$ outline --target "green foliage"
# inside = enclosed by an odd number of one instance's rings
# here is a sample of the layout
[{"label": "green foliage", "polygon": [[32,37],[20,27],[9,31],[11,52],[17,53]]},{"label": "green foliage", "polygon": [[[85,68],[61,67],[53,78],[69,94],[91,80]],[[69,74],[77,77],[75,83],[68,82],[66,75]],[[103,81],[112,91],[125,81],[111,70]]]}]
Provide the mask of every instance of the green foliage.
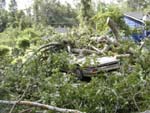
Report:
[{"label": "green foliage", "polygon": [[[40,41],[42,36],[45,36],[47,31],[40,28],[33,28],[35,27],[31,28],[26,28],[25,30],[21,30],[18,28],[14,28],[11,27],[7,28],[4,32],[0,33],[0,40],[1,38],[0,44],[6,45],[8,46],[15,47],[18,43],[17,44],[18,40],[25,39],[23,38],[30,40],[30,44],[34,44],[36,45],[38,40],[39,41]],[[50,33],[50,30],[49,31]]]},{"label": "green foliage", "polygon": [[5,9],[0,9],[0,32],[4,31],[4,29],[5,29],[7,25],[8,19],[7,15],[8,15],[7,11],[3,10]]},{"label": "green foliage", "polygon": [[106,23],[108,17],[110,17],[113,21],[117,23],[117,28],[118,26],[120,30],[124,30],[125,34],[129,34],[129,29],[127,25],[125,23],[123,19],[123,14],[118,7],[114,6],[108,6],[107,8],[105,7],[106,8],[101,10],[103,11],[101,11],[92,18],[92,22],[93,20],[96,24],[96,29],[97,31],[103,33],[104,31],[104,33],[109,31],[109,28],[107,24],[106,25],[107,21]]},{"label": "green foliage", "polygon": [[[6,59],[9,61],[4,61],[6,67],[4,75],[0,76],[4,79],[0,79],[3,81],[0,87],[1,91],[5,92],[9,92],[4,97],[3,93],[0,93],[1,99],[13,99],[23,93],[24,89],[26,88],[27,84],[30,84],[30,87],[24,98],[25,100],[39,101],[43,103],[65,108],[76,109],[87,112],[94,113],[104,112],[109,113],[120,112],[118,113],[135,112],[143,111],[149,108],[150,100],[149,96],[150,92],[149,87],[149,68],[150,64],[149,57],[149,52],[140,52],[138,46],[134,42],[128,41],[120,41],[120,46],[111,50],[119,54],[123,54],[129,52],[133,54],[132,57],[125,59],[121,59],[121,64],[122,68],[118,71],[107,73],[105,72],[97,75],[97,77],[93,78],[90,83],[86,83],[79,81],[71,74],[65,74],[60,71],[64,70],[68,70],[71,66],[69,63],[69,57],[67,53],[63,51],[55,52],[43,52],[39,53],[33,57],[30,61],[21,68],[19,68],[23,63],[25,59],[22,57],[18,57],[12,61],[11,65],[6,65],[10,63],[10,60]],[[66,35],[70,38],[77,41],[77,38],[79,38],[78,43],[80,45],[73,45],[78,47],[85,46],[89,42],[88,38],[90,38],[89,34],[80,33],[80,38],[75,33]],[[32,32],[32,29],[27,29],[20,34],[25,35],[29,34],[32,37],[38,37]],[[57,41],[63,40],[65,37],[55,34],[55,37]],[[16,112],[24,108],[16,106]],[[8,106],[1,110],[8,111]],[[87,40],[84,38],[88,36]],[[61,39],[57,39],[58,37]]]},{"label": "green foliage", "polygon": [[[131,56],[127,58],[120,58],[120,64],[121,68],[119,70],[111,72],[105,72],[98,74],[92,78],[91,82],[87,83],[80,81],[71,73],[64,73],[61,71],[69,71],[75,67],[74,65],[70,64],[72,57],[69,56],[65,48],[58,51],[53,50],[39,52],[35,54],[33,53],[43,44],[55,41],[63,42],[65,40],[70,40],[71,47],[84,48],[91,44],[97,47],[102,47],[103,45],[90,40],[92,34],[88,27],[80,28],[74,28],[71,33],[61,34],[55,32],[52,27],[47,25],[54,23],[68,22],[68,19],[76,17],[76,12],[68,6],[61,5],[54,0],[50,0],[46,1],[42,0],[36,0],[34,4],[34,13],[33,17],[38,25],[32,22],[32,16],[28,14],[26,15],[21,11],[17,11],[14,16],[7,12],[1,13],[0,18],[0,26],[2,33],[0,33],[0,44],[6,46],[0,46],[0,56],[2,56],[0,62],[0,99],[5,100],[16,100],[22,95],[28,84],[29,84],[29,89],[22,100],[29,100],[64,108],[77,109],[89,113],[131,113],[141,112],[150,109],[150,90],[149,86],[150,80],[150,60],[149,58],[150,54],[149,49],[150,40],[146,39],[143,49],[141,51],[139,46],[130,40],[119,40],[119,45],[116,46],[110,45],[111,50],[104,54],[93,57],[95,58],[110,55],[131,53]],[[107,17],[112,18],[118,25],[120,32],[125,32],[127,35],[128,29],[122,19],[122,13],[119,8],[112,6],[101,8],[98,14],[96,14],[91,20],[91,12],[87,9],[91,7],[90,1],[84,0],[82,2],[82,11],[83,21],[93,22],[96,23],[97,31],[100,33],[108,31],[108,26],[105,25]],[[6,106],[0,105],[0,112],[8,113],[12,106]],[[24,107],[16,106],[13,112],[18,112],[28,108]],[[86,65],[88,65],[90,60],[91,55],[86,61]],[[36,112],[37,108],[33,108],[33,112]],[[43,36],[48,39],[44,41]],[[69,22],[75,22],[74,19]],[[16,47],[17,43],[20,48]],[[26,48],[26,51],[22,50]],[[8,55],[9,51],[11,54]]]},{"label": "green foliage", "polygon": [[29,39],[23,38],[18,41],[18,46],[21,48],[25,49],[29,47],[30,47],[30,43]]},{"label": "green foliage", "polygon": [[73,18],[76,18],[76,14],[74,10],[73,10],[69,4],[67,6],[60,4],[61,3],[55,0],[46,0],[48,1],[42,0],[34,0],[33,8],[34,14],[34,19],[36,23],[40,23],[39,22],[43,24],[44,25],[48,25],[57,26],[62,25],[64,24],[69,26],[70,24],[72,27],[72,24],[76,23],[76,19]]},{"label": "green foliage", "polygon": [[145,29],[149,31],[150,29],[150,22],[148,21],[144,24],[146,24],[146,28]]},{"label": "green foliage", "polygon": [[17,4],[16,0],[10,0],[9,9],[9,10],[13,16],[14,16],[17,11]]},{"label": "green foliage", "polygon": [[91,0],[81,0],[81,4],[80,13],[80,23],[82,27],[87,26],[85,27],[90,27],[87,25],[90,25],[90,21],[89,21],[91,18],[93,14],[93,12],[91,4]]},{"label": "green foliage", "polygon": [[23,36],[28,36],[30,38],[39,37],[40,35],[39,31],[38,33],[34,28],[29,28],[24,30],[21,32],[22,37]]},{"label": "green foliage", "polygon": [[8,54],[10,50],[10,48],[6,46],[1,45],[0,48],[0,56],[4,56]]},{"label": "green foliage", "polygon": [[143,28],[133,28],[135,29],[130,29],[130,32],[134,34],[141,34],[143,32]]},{"label": "green foliage", "polygon": [[126,1],[128,9],[130,9],[132,11],[140,11],[144,9],[148,9],[149,5],[148,5],[150,2],[149,0],[137,0],[139,1],[135,0],[128,0]]}]

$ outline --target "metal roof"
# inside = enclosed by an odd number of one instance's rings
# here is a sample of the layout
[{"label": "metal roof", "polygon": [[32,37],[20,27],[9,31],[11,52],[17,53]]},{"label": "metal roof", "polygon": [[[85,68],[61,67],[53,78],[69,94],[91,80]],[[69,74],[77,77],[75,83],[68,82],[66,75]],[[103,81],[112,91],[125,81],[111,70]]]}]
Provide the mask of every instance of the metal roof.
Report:
[{"label": "metal roof", "polygon": [[[127,12],[123,14],[128,17],[138,21],[144,23],[143,18],[145,15],[143,12]],[[147,16],[147,21],[150,21],[150,15]]]}]

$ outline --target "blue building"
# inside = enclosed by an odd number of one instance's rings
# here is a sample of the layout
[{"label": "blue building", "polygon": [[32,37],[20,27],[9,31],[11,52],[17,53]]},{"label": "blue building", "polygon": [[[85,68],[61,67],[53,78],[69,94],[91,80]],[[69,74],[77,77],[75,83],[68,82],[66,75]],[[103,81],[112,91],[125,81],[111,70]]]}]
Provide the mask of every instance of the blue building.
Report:
[{"label": "blue building", "polygon": [[128,12],[124,14],[124,19],[126,24],[132,29],[138,29],[139,30],[138,34],[136,31],[136,33],[132,33],[132,36],[131,37],[136,41],[141,41],[141,40],[149,35],[150,35],[150,32],[145,30],[145,22],[143,18],[145,18],[143,17],[146,16],[145,19],[147,20],[145,21],[150,21],[150,17],[147,15],[143,15],[145,14],[141,12]]}]

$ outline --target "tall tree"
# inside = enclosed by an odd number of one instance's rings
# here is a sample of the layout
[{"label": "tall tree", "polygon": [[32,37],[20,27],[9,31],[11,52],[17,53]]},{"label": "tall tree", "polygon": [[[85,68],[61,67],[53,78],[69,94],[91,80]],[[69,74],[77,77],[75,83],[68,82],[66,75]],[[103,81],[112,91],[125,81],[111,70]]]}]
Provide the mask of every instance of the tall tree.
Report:
[{"label": "tall tree", "polygon": [[5,9],[6,1],[4,0],[0,0],[0,32],[1,32],[6,28],[7,24],[7,15],[8,17],[7,12]]},{"label": "tall tree", "polygon": [[131,10],[136,11],[140,11],[148,7],[150,3],[150,0],[127,0],[126,3],[127,1],[127,5]]},{"label": "tall tree", "polygon": [[18,22],[16,18],[17,16],[17,4],[16,0],[10,0],[9,7],[9,15],[8,16],[9,26],[11,26],[15,28],[16,27],[18,27]]},{"label": "tall tree", "polygon": [[92,16],[92,5],[90,4],[92,4],[91,0],[81,0],[81,4],[80,17],[80,24],[83,25],[88,25],[89,23],[89,21]]},{"label": "tall tree", "polygon": [[[37,24],[39,21],[40,11],[39,13],[40,7],[40,3],[41,5],[40,0],[34,0],[33,6],[34,20]],[[43,0],[41,0],[41,1],[42,1]]]},{"label": "tall tree", "polygon": [[36,23],[40,23],[39,22],[45,25],[55,25],[67,23],[75,23],[75,19],[73,19],[77,16],[76,15],[72,8],[68,5],[62,5],[59,1],[55,0],[34,0],[33,9],[34,15],[34,19]]},{"label": "tall tree", "polygon": [[6,1],[4,0],[0,0],[0,9],[4,9],[6,4]]},{"label": "tall tree", "polygon": [[17,4],[16,0],[10,0],[9,9],[10,12],[15,14],[17,11]]}]

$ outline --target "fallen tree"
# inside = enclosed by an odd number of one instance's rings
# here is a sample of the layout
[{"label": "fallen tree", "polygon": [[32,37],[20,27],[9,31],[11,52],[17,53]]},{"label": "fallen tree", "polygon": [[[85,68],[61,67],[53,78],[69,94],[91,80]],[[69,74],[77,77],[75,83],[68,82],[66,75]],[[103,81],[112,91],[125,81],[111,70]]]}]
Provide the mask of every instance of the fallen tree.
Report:
[{"label": "fallen tree", "polygon": [[116,23],[109,17],[107,19],[107,23],[109,27],[110,27],[112,31],[115,36],[116,40],[118,41],[120,37],[119,34],[119,30]]},{"label": "fallen tree", "polygon": [[53,106],[48,105],[35,102],[27,101],[22,101],[18,102],[16,101],[12,101],[0,100],[0,104],[5,104],[12,105],[16,104],[17,105],[23,105],[28,106],[35,107],[43,109],[48,110],[59,112],[66,113],[84,113],[86,112],[82,112],[78,110],[70,109],[61,108]]}]

